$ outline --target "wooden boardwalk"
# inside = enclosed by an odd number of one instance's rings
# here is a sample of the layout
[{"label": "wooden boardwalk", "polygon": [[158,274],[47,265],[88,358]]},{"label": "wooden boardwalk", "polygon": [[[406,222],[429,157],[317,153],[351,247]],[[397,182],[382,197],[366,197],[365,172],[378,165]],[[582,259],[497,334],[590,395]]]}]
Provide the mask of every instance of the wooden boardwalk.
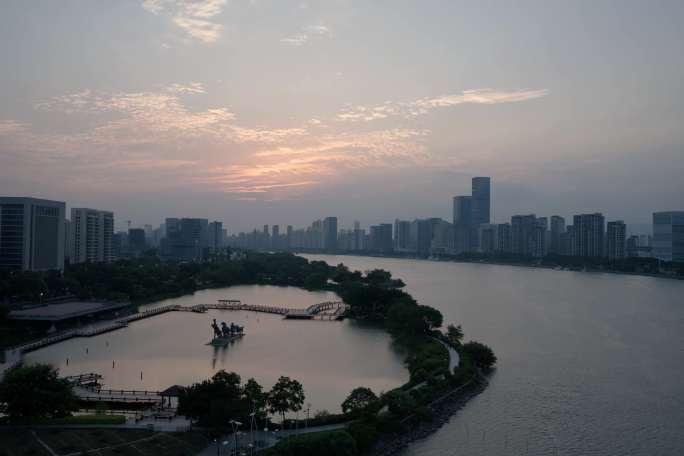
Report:
[{"label": "wooden boardwalk", "polygon": [[87,328],[72,329],[46,337],[42,339],[12,348],[22,354],[75,337],[91,337],[128,326],[129,323],[169,312],[205,312],[209,310],[221,310],[257,312],[281,315],[288,319],[297,319],[340,320],[344,318],[349,306],[341,301],[333,301],[318,303],[302,309],[298,309],[276,306],[267,306],[255,304],[247,304],[237,300],[224,299],[212,304],[197,304],[192,306],[170,305],[157,307],[119,318],[115,321]]}]

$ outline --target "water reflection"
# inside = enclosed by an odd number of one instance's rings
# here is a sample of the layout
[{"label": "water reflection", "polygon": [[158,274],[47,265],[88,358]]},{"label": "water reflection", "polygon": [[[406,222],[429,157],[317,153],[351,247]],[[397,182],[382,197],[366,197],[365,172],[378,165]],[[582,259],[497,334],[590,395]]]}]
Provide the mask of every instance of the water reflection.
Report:
[{"label": "water reflection", "polygon": [[[188,384],[208,378],[220,369],[238,372],[244,381],[252,377],[269,389],[282,374],[298,379],[303,383],[308,401],[312,403],[312,411],[323,409],[339,411],[341,402],[352,389],[358,386],[367,386],[378,392],[398,386],[409,378],[400,354],[392,348],[390,337],[381,329],[352,322],[284,320],[280,315],[211,310],[202,314],[190,312],[172,312],[134,322],[126,328],[87,339],[74,339],[28,354],[28,360],[50,362],[58,366],[64,376],[96,371],[103,374],[105,385],[114,388],[162,390],[174,384]],[[225,289],[204,290],[194,295],[153,304],[153,306],[177,303],[188,305],[214,302],[228,297],[249,303],[301,308],[312,304],[338,298],[330,293],[319,292],[313,293],[294,288],[262,286],[242,286]],[[212,337],[211,322],[212,318],[245,326],[245,336],[223,347],[207,345]]]}]

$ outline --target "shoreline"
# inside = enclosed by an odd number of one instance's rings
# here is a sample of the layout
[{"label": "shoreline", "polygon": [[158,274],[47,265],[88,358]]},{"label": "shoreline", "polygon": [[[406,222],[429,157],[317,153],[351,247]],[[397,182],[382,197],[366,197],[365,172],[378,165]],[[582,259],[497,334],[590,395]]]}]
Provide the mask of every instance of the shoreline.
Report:
[{"label": "shoreline", "polygon": [[375,254],[356,252],[330,252],[297,250],[291,252],[297,255],[345,256],[352,256],[372,258],[425,261],[439,263],[450,263],[475,264],[505,266],[520,267],[534,269],[543,269],[564,272],[601,273],[619,275],[649,277],[676,280],[684,280],[684,276],[661,274],[642,272],[634,272],[606,269],[584,268],[583,269],[566,267],[558,265],[550,265],[526,263],[510,262],[483,259],[475,260],[444,258],[434,258],[404,255],[382,254]]},{"label": "shoreline", "polygon": [[403,426],[402,432],[393,432],[381,436],[376,444],[369,454],[375,456],[393,456],[416,442],[424,439],[435,433],[447,423],[473,398],[485,391],[489,383],[488,377],[478,372],[468,383],[454,388],[432,402],[428,407],[432,413],[432,419],[428,421],[419,421],[411,426]]}]

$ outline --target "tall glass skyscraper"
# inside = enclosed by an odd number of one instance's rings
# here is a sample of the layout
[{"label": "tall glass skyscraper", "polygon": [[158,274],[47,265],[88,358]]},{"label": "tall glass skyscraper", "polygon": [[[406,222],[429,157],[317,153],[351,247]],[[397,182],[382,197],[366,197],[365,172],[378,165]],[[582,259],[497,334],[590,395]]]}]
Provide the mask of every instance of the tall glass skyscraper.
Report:
[{"label": "tall glass skyscraper", "polygon": [[652,252],[654,257],[664,261],[669,261],[684,262],[684,211],[670,211],[666,212],[657,212],[653,214],[653,233]]},{"label": "tall glass skyscraper", "polygon": [[491,177],[472,177],[472,223],[475,229],[481,224],[489,224],[491,216]]}]

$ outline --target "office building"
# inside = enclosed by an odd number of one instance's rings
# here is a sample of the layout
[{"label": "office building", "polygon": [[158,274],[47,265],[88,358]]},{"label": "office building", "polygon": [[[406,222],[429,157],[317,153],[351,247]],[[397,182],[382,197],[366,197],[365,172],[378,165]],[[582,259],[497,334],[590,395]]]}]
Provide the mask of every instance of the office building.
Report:
[{"label": "office building", "polygon": [[582,214],[573,216],[573,255],[583,257],[604,257],[605,217],[600,213],[594,213],[592,214]]},{"label": "office building", "polygon": [[65,216],[66,204],[62,202],[34,198],[14,197],[0,197],[0,266],[11,269],[36,271],[45,270],[63,270],[65,253]]},{"label": "office building", "polygon": [[72,238],[69,253],[70,262],[74,264],[79,263],[107,263],[113,260],[114,217],[112,212],[85,208],[71,208],[71,214],[70,229]]},{"label": "office building", "polygon": [[215,253],[219,252],[223,246],[223,240],[224,234],[223,223],[219,221],[214,221],[209,223],[207,228],[208,234],[208,245],[207,245],[212,252]]},{"label": "office building", "polygon": [[654,257],[664,261],[684,262],[684,211],[668,211],[666,212],[657,212],[653,213],[653,228],[652,253]]},{"label": "office building", "polygon": [[620,221],[607,222],[606,241],[606,253],[609,260],[612,261],[621,260],[625,258],[626,254],[625,250],[626,232],[626,226],[624,222],[619,220]]},{"label": "office building", "polygon": [[129,255],[134,256],[138,256],[144,252],[147,248],[146,238],[144,229],[140,228],[130,228],[128,231],[128,247],[127,251]]}]

